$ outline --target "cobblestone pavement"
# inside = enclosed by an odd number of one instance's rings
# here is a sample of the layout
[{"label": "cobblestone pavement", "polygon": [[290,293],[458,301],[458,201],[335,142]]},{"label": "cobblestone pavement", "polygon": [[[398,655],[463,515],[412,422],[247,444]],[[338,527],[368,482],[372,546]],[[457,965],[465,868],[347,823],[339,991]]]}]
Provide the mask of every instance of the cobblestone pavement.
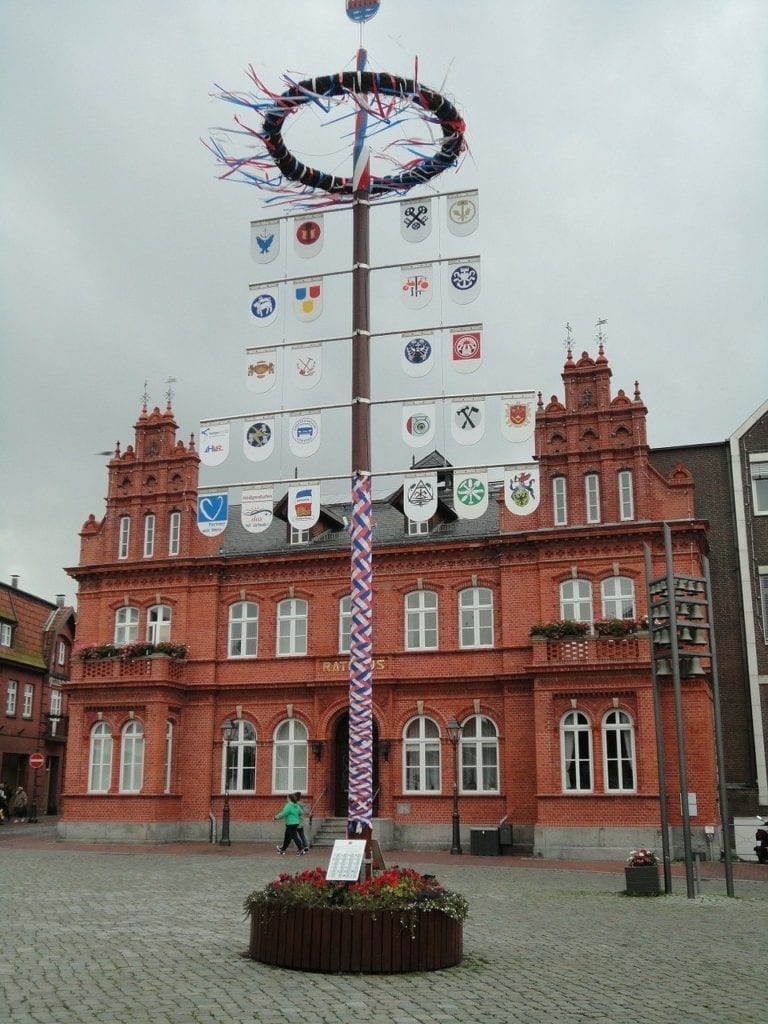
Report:
[{"label": "cobblestone pavement", "polygon": [[234,843],[230,848],[192,844],[163,847],[76,847],[56,842],[52,825],[43,824],[0,828],[2,955],[0,962],[0,1020],[13,1024],[188,1024],[367,1021],[373,1024],[558,1024],[563,1021],[596,1024],[750,1024],[766,1018],[768,866],[735,865],[735,898],[727,898],[720,864],[704,865],[700,895],[688,900],[684,876],[676,864],[672,895],[654,899],[624,897],[622,864],[597,865],[421,853],[386,853],[386,861],[434,872],[449,887],[465,893],[472,907],[464,932],[465,959],[459,966],[438,972],[384,977],[308,974],[267,967],[242,957],[249,933],[241,907],[245,895],[281,872],[327,862],[328,850],[312,850],[304,860],[277,857],[273,847]]}]

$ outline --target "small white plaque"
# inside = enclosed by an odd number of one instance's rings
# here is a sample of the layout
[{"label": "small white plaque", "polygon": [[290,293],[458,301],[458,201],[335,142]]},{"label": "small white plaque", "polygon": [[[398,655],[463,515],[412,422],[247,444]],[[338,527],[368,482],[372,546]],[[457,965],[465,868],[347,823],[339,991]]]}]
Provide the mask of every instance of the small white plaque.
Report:
[{"label": "small white plaque", "polygon": [[362,868],[366,844],[366,840],[357,840],[346,839],[335,841],[326,875],[328,881],[348,881],[353,882],[358,880]]}]

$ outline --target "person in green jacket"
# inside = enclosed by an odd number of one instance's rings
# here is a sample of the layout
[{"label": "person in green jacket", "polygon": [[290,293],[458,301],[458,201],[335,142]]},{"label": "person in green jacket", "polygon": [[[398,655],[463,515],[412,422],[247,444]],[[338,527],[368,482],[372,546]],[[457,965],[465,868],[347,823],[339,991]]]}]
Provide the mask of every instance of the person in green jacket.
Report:
[{"label": "person in green jacket", "polygon": [[282,844],[275,848],[280,855],[284,855],[291,841],[295,842],[299,855],[303,855],[307,852],[300,840],[298,834],[298,829],[303,813],[303,809],[294,794],[290,794],[289,798],[281,811],[275,815],[273,820],[285,819],[285,831]]}]

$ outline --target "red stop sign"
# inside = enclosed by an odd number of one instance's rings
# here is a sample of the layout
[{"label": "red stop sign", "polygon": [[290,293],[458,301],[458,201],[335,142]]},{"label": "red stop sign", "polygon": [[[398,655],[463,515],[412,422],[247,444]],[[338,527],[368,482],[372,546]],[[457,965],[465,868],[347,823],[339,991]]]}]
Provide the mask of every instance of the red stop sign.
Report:
[{"label": "red stop sign", "polygon": [[39,769],[43,767],[44,763],[44,756],[41,752],[36,752],[31,754],[29,758],[29,764],[31,768],[35,769]]}]

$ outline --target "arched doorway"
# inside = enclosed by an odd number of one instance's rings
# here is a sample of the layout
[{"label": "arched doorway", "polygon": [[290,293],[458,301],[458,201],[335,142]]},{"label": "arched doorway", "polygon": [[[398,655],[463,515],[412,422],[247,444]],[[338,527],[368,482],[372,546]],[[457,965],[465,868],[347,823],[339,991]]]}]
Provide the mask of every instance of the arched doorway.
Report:
[{"label": "arched doorway", "polygon": [[[345,712],[338,718],[334,733],[332,775],[331,779],[333,812],[335,817],[348,817],[349,761],[349,713]],[[378,727],[374,719],[373,724],[373,749],[372,772],[373,804],[373,816],[378,817],[379,799]]]}]

